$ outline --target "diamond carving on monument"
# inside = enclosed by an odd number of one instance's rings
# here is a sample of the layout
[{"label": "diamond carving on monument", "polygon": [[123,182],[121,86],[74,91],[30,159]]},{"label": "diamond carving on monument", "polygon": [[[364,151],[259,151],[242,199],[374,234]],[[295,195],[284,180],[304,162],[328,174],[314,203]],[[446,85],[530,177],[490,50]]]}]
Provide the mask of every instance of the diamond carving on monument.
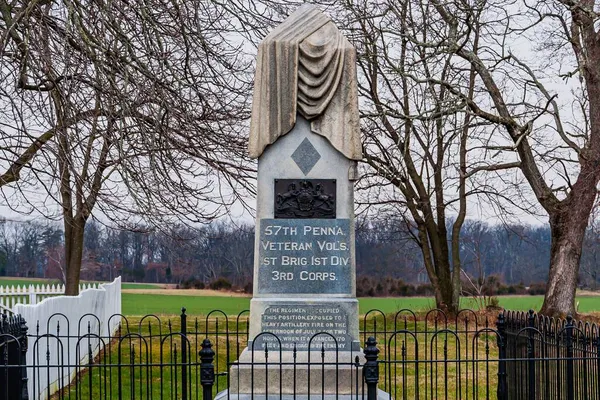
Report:
[{"label": "diamond carving on monument", "polygon": [[305,138],[294,152],[291,157],[303,173],[305,176],[309,173],[319,160],[322,157],[309,140]]}]

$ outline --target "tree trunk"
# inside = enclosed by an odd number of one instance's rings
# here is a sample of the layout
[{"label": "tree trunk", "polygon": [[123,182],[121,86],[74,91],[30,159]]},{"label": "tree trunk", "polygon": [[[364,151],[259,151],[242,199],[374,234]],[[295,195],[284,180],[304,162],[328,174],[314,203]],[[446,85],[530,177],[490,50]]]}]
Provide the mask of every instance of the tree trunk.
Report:
[{"label": "tree trunk", "polygon": [[550,215],[550,225],[552,239],[550,257],[550,267],[545,299],[540,313],[549,316],[558,316],[575,315],[575,296],[578,280],[580,261],[585,233],[588,225],[588,221],[596,196],[596,187],[594,179],[579,179],[566,199],[561,202],[556,212]]},{"label": "tree trunk", "polygon": [[435,279],[430,279],[433,287],[436,303],[436,307],[442,310],[450,316],[453,316],[457,314],[459,309],[458,302],[459,304],[459,296],[456,296],[455,286],[453,283],[452,275],[450,271],[450,265],[448,261],[444,262],[440,260],[437,260],[435,267],[437,271],[437,275]]},{"label": "tree trunk", "polygon": [[459,309],[458,304],[458,299],[454,295],[455,292],[452,283],[447,281],[442,280],[438,280],[439,285],[433,285],[434,289],[435,296],[436,302],[436,307],[442,310],[449,316],[453,316],[457,314]]},{"label": "tree trunk", "polygon": [[577,243],[579,234],[572,229],[568,229],[562,225],[557,226],[551,226],[552,238],[551,255],[549,275],[545,298],[541,311],[543,315],[558,316],[575,315],[575,297],[581,252],[580,248]]},{"label": "tree trunk", "polygon": [[66,272],[65,295],[70,296],[77,296],[79,293],[79,286],[82,261],[85,226],[85,220],[80,219],[78,220],[74,220],[69,227],[65,226],[65,240]]}]

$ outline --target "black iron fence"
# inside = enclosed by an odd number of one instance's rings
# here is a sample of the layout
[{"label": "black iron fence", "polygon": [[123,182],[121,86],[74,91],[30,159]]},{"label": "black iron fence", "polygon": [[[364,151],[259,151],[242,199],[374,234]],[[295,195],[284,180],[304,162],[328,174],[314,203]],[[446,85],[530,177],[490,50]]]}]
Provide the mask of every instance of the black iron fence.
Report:
[{"label": "black iron fence", "polygon": [[565,320],[550,318],[530,312],[507,312],[504,317],[505,328],[501,333],[506,339],[506,349],[502,357],[515,362],[506,362],[506,385],[509,399],[563,399],[567,400],[584,399],[600,399],[600,338],[598,325],[574,320],[570,316]]},{"label": "black iron fence", "polygon": [[0,315],[0,400],[27,399],[27,377],[25,369],[25,357],[27,350],[27,327],[25,321],[19,316],[12,316],[8,317],[6,314]]},{"label": "black iron fence", "polygon": [[[120,330],[112,335],[101,330],[111,324],[90,324],[89,320],[67,321],[61,313],[35,325],[29,334],[30,362],[23,363],[27,344],[23,335],[24,323],[16,317],[6,324],[12,331],[0,336],[0,395],[0,399],[45,399],[58,388],[51,399],[211,399],[219,395],[223,399],[260,398],[306,398],[415,399],[600,399],[600,342],[597,325],[571,320],[553,320],[531,313],[506,312],[490,321],[485,316],[465,309],[451,318],[438,309],[418,316],[408,309],[389,315],[375,309],[367,312],[361,320],[361,351],[346,351],[337,346],[337,338],[329,333],[316,333],[310,340],[307,351],[284,348],[276,335],[266,333],[249,342],[248,310],[231,317],[217,310],[201,318],[189,318],[184,309],[179,318],[165,319],[155,315],[133,318],[115,315],[121,322]],[[13,391],[8,392],[4,383],[18,382]],[[65,333],[75,331],[67,324],[76,324],[76,336]],[[46,324],[45,334],[40,334],[40,323]]]}]

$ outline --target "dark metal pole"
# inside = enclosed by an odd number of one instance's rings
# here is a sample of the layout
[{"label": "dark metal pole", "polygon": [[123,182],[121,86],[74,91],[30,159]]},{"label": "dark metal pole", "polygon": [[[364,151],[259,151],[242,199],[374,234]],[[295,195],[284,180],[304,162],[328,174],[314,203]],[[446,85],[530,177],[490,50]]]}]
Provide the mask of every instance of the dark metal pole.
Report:
[{"label": "dark metal pole", "polygon": [[201,361],[200,370],[200,376],[201,384],[203,388],[203,400],[212,400],[212,390],[215,380],[215,374],[213,362],[214,361],[215,353],[212,349],[212,345],[209,339],[205,338],[201,345],[202,349],[199,353]]},{"label": "dark metal pole", "polygon": [[28,328],[25,320],[21,315],[20,320],[20,329],[21,341],[20,339],[21,347],[21,363],[22,367],[21,374],[21,386],[22,384],[21,399],[24,400],[29,400],[28,389],[27,367],[26,369],[27,361],[26,356],[28,348],[28,340],[27,336]]},{"label": "dark metal pole", "polygon": [[187,400],[188,388],[187,382],[188,382],[187,375],[188,371],[187,360],[187,336],[186,338],[187,330],[187,320],[186,309],[182,307],[181,322],[181,327],[180,331],[181,333],[181,355],[182,361],[181,370],[182,396],[182,400]]},{"label": "dark metal pole", "polygon": [[6,314],[3,314],[0,323],[0,384],[3,384],[0,388],[0,399],[5,400],[9,399],[12,394],[10,390],[11,386],[9,383],[9,372],[10,368],[7,366],[10,365],[9,356],[9,350],[8,333],[9,333]]},{"label": "dark metal pole", "polygon": [[567,358],[566,362],[567,372],[566,370],[567,378],[567,395],[568,400],[574,400],[574,370],[573,359],[574,355],[573,346],[573,329],[574,325],[572,316],[568,315],[567,318],[567,323],[565,328],[566,332],[566,342]]},{"label": "dark metal pole", "polygon": [[507,381],[506,354],[506,323],[504,313],[500,313],[496,323],[498,335],[497,338],[497,343],[499,351],[498,379],[497,394],[498,400],[508,400]]},{"label": "dark metal pole", "polygon": [[367,361],[366,362],[363,368],[363,375],[367,388],[367,400],[377,400],[377,389],[379,377],[378,355],[380,351],[377,347],[377,340],[373,337],[368,337],[364,350],[364,354]]},{"label": "dark metal pole", "polygon": [[[600,337],[597,338],[596,347],[597,360],[596,363],[597,363],[596,370],[596,374],[600,374]],[[598,375],[596,375],[596,382],[598,395],[597,398],[600,399],[600,382],[598,382],[599,378],[598,379]]]},{"label": "dark metal pole", "polygon": [[535,344],[534,340],[535,318],[535,314],[533,310],[529,310],[528,320],[529,324],[529,329],[527,330],[528,336],[527,350],[528,364],[528,398],[531,400],[536,400],[536,387],[535,364]]}]

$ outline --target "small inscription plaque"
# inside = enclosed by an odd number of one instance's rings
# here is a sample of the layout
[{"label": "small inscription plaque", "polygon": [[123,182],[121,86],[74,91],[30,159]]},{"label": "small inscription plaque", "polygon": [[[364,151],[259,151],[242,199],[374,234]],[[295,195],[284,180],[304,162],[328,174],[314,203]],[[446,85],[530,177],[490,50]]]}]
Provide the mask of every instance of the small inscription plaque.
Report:
[{"label": "small inscription plaque", "polygon": [[351,294],[351,286],[350,219],[325,220],[271,219],[260,219],[260,227],[258,293],[280,294],[284,293],[313,294]]},{"label": "small inscription plaque", "polygon": [[[266,309],[261,319],[261,331],[273,333],[281,341],[281,350],[292,350],[295,344],[297,350],[308,350],[309,341],[313,336],[317,335],[311,343],[311,350],[320,350],[323,345],[327,349],[335,349],[337,344],[337,350],[351,350],[352,341],[348,333],[348,317],[344,310],[338,305],[294,305],[285,305],[271,306]],[[280,346],[276,338],[270,335],[261,335],[255,344],[255,348],[264,348],[265,344],[269,342],[269,348],[276,349]],[[327,334],[316,335],[321,332],[326,332],[334,336],[336,340]]]},{"label": "small inscription plaque", "polygon": [[275,218],[336,218],[336,204],[335,200],[336,192],[336,180],[318,179],[276,179],[274,187],[275,189],[274,214]]}]

